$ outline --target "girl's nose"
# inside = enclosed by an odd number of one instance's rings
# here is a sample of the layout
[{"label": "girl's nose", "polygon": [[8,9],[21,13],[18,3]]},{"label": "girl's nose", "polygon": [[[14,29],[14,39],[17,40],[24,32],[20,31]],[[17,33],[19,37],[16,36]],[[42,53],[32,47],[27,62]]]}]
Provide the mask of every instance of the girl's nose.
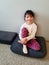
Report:
[{"label": "girl's nose", "polygon": [[32,18],[29,17],[28,19],[30,20]]}]

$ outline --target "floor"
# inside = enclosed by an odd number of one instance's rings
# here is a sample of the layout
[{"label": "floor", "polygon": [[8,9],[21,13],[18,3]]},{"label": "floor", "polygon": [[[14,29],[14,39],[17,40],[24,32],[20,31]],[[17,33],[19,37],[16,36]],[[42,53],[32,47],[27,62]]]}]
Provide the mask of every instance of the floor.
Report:
[{"label": "floor", "polygon": [[16,54],[15,55],[12,51],[11,53],[10,46],[11,45],[0,44],[0,65],[49,65],[49,42],[46,42],[47,52],[47,54],[44,58],[40,59],[34,58],[26,57]]}]

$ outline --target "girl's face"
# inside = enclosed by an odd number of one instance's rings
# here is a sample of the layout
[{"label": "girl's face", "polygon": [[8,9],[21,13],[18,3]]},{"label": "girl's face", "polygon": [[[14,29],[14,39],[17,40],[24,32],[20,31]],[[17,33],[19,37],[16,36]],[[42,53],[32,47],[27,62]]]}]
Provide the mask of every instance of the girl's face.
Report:
[{"label": "girl's face", "polygon": [[34,21],[34,17],[32,15],[26,14],[25,18],[24,18],[27,23],[28,24],[32,24]]}]

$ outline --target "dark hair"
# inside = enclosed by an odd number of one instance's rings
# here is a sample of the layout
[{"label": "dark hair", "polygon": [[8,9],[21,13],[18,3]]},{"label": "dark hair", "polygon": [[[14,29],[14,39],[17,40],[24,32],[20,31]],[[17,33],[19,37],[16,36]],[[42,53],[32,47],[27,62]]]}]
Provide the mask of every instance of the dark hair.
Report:
[{"label": "dark hair", "polygon": [[35,17],[35,15],[33,11],[31,10],[27,10],[24,15],[24,19],[27,13],[28,14],[32,16],[33,17]]}]

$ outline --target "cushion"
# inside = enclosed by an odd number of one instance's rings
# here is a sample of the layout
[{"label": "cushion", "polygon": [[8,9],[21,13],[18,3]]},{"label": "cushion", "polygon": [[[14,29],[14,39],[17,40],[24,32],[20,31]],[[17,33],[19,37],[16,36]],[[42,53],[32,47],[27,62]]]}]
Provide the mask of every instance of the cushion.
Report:
[{"label": "cushion", "polygon": [[4,31],[0,31],[0,42],[6,44],[4,43],[8,44],[12,44],[12,43],[15,38],[17,34],[18,33],[12,32]]},{"label": "cushion", "polygon": [[30,52],[28,54],[24,54],[22,50],[22,44],[18,43],[19,37],[20,36],[17,36],[12,44],[10,48],[12,52],[13,52],[17,54],[29,57],[39,58],[43,58],[46,54],[46,48],[45,39],[43,37],[37,36],[36,35],[36,40],[39,42],[41,46],[41,50],[40,51],[36,51],[30,48],[28,48],[28,52]]}]

